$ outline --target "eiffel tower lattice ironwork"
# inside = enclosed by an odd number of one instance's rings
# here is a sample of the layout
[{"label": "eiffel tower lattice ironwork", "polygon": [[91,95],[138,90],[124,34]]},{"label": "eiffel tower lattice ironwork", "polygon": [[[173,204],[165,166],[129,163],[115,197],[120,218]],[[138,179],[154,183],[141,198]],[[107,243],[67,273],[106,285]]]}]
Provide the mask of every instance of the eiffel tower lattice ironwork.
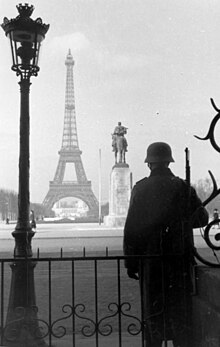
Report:
[{"label": "eiffel tower lattice ironwork", "polygon": [[[91,181],[88,181],[86,175],[82,162],[81,157],[82,152],[79,148],[77,132],[75,106],[73,71],[74,62],[70,49],[66,57],[65,64],[67,69],[66,78],[65,110],[62,144],[61,150],[58,152],[59,156],[59,160],[53,181],[50,181],[49,186],[49,190],[43,202],[45,206],[51,209],[60,199],[68,197],[73,197],[84,201],[88,207],[88,216],[93,216],[98,217],[98,202],[91,188]],[[76,181],[64,181],[65,170],[68,163],[72,163],[75,165]]]}]

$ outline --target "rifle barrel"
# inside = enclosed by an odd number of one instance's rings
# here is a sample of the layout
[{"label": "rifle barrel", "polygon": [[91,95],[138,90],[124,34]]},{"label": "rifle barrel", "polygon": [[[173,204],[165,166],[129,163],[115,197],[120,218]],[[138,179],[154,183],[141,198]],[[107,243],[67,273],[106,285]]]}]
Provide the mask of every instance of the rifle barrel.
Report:
[{"label": "rifle barrel", "polygon": [[189,186],[190,184],[190,179],[191,181],[190,172],[190,153],[188,148],[186,148],[185,151],[185,157],[186,163],[185,167],[186,173],[186,181]]}]

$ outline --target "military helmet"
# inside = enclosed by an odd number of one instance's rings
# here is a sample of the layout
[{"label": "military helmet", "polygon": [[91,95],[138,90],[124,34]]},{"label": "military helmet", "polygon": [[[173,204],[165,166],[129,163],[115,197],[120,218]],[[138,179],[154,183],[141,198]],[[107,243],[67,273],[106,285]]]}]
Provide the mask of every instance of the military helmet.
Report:
[{"label": "military helmet", "polygon": [[147,149],[147,155],[145,161],[147,163],[169,162],[174,162],[172,155],[171,147],[166,143],[162,142],[156,142],[149,145],[149,147]]}]

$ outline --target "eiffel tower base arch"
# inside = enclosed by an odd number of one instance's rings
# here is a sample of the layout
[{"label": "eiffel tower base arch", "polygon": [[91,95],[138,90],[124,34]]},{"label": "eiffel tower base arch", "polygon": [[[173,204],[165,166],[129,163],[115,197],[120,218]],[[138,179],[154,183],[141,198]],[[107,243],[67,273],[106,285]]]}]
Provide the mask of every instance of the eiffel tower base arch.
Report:
[{"label": "eiffel tower base arch", "polygon": [[88,206],[89,210],[86,217],[90,218],[92,217],[98,220],[98,203],[96,198],[92,190],[90,181],[85,182],[80,184],[76,182],[70,183],[56,183],[52,181],[49,186],[49,190],[43,202],[43,203],[48,209],[52,209],[55,203],[64,198],[71,197],[79,199],[83,201]]}]

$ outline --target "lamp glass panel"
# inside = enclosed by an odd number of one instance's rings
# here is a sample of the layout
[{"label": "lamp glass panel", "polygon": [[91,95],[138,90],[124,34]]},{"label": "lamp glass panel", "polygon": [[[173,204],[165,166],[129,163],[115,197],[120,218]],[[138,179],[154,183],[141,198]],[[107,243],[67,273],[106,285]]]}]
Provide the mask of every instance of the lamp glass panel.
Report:
[{"label": "lamp glass panel", "polygon": [[35,38],[37,38],[37,42],[41,42],[44,38],[44,36],[33,31],[33,32],[22,30],[14,30],[7,34],[7,36],[10,36],[10,34],[13,41],[22,42],[34,42],[35,40]]}]

